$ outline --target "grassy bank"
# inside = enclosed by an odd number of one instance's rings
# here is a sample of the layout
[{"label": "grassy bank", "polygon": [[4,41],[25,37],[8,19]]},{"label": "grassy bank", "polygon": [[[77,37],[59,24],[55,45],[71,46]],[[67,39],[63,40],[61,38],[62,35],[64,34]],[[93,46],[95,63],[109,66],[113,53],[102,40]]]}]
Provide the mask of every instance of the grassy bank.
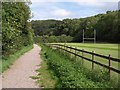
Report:
[{"label": "grassy bank", "polygon": [[[54,84],[53,87],[55,87],[55,88],[110,88],[110,87],[117,87],[115,85],[113,85],[114,84],[109,81],[109,78],[108,78],[109,76],[108,76],[108,73],[106,72],[106,70],[99,70],[99,71],[95,70],[94,71],[89,70],[82,66],[79,61],[74,61],[72,60],[66,56],[63,55],[62,53],[59,53],[59,51],[58,50],[53,50],[47,47],[42,45],[42,55],[44,62],[46,62],[46,64],[42,66],[41,66],[42,69],[38,70],[40,75],[38,75],[38,83],[41,80],[40,85],[43,85],[43,87],[45,87],[49,85],[49,83],[46,83],[48,81],[48,79],[47,80],[45,75],[48,73],[50,79],[50,77],[53,82],[54,82]],[[43,73],[43,74],[41,73],[42,71],[41,70],[43,70],[43,66],[45,66],[48,67],[46,69],[44,68],[45,71],[42,72],[47,72],[47,73]],[[42,81],[40,77],[42,77]],[[44,83],[44,84],[41,84],[41,83]],[[49,72],[51,72],[49,73]],[[40,78],[40,80],[39,79]],[[46,66],[47,65],[47,66]],[[52,72],[52,73],[51,73]],[[56,79],[57,78],[57,79]],[[50,81],[49,81],[50,82]],[[52,83],[51,84],[52,84]]]},{"label": "grassy bank", "polygon": [[45,48],[42,44],[41,47],[42,47],[40,55],[42,60],[42,61],[40,65],[40,68],[37,70],[35,70],[39,73],[37,74],[39,75],[31,77],[34,79],[37,79],[37,82],[40,87],[49,88],[55,88],[57,81],[58,83],[58,78],[55,76],[53,71],[49,69],[49,65],[47,64],[47,60],[45,56],[46,49]]},{"label": "grassy bank", "polygon": [[[64,44],[68,46],[74,47],[78,49],[82,49],[80,50],[85,49],[83,50],[88,51],[90,52],[95,51],[95,53],[107,56],[109,56],[110,53],[111,57],[119,58],[118,57],[119,53],[118,55],[120,49],[118,48],[118,44],[109,44],[111,43],[107,44],[109,43],[103,44],[105,43],[101,44],[103,43],[94,43],[96,44],[92,43],[60,43],[58,44],[63,44],[64,46]],[[107,59],[101,58],[97,56],[93,57],[95,58],[95,61],[97,61],[103,64],[108,65],[109,63]],[[84,66],[89,69],[93,68],[92,67],[92,63],[86,60],[84,60]],[[111,74],[111,79],[116,79],[116,81],[118,81],[118,77],[119,79],[118,74],[118,73],[112,71]],[[119,69],[118,64],[120,63],[112,61],[111,62],[111,67],[118,69]],[[87,58],[91,59],[92,56],[90,54],[84,53],[84,56]],[[95,64],[94,67],[94,69],[98,69],[98,71],[101,67],[101,69],[104,68],[100,66]],[[82,53],[80,52],[76,52],[80,55],[82,55]],[[73,52],[75,52],[75,50],[70,50]],[[76,58],[79,60],[81,60],[81,58]],[[72,55],[73,57],[74,59],[74,55]]]},{"label": "grassy bank", "polygon": [[2,58],[1,64],[2,66],[2,70],[1,68],[2,72],[3,72],[9,68],[10,66],[11,65],[12,65],[14,61],[26,52],[33,48],[33,45],[29,46],[24,47],[20,50],[13,54],[8,57],[6,57]]}]

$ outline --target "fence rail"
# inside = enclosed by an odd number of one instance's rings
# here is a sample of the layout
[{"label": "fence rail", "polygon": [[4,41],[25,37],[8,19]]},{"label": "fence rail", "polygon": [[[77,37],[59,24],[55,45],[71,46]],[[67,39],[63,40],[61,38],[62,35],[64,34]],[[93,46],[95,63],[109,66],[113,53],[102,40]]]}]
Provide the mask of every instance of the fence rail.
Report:
[{"label": "fence rail", "polygon": [[[95,53],[94,51],[92,52],[87,51],[75,48],[70,46],[59,44],[45,44],[48,46],[54,48],[60,49],[74,55],[80,57],[85,60],[92,62],[92,70],[94,68],[94,64],[96,64],[108,69],[109,71],[109,75],[111,71],[111,70],[119,74],[120,74],[120,70],[115,68],[111,67],[111,61],[117,62],[120,63],[120,59],[111,57],[111,55],[107,56]],[[108,64],[108,65],[103,64],[95,60],[94,61],[95,56],[105,59],[109,61]],[[92,55],[92,59],[85,57],[85,54],[83,57],[83,53],[86,53]],[[76,53],[77,51],[82,52],[82,55],[80,55]],[[75,50],[75,52],[70,51],[73,50]],[[68,49],[69,49],[71,50],[69,51]]]}]

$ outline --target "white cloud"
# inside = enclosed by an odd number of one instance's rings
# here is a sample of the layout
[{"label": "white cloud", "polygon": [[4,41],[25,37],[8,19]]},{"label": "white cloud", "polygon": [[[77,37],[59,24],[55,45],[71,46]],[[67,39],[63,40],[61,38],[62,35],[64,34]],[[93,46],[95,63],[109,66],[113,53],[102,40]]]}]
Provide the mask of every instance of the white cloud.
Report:
[{"label": "white cloud", "polygon": [[102,7],[106,6],[107,7],[106,3],[113,3],[111,2],[116,3],[120,2],[118,1],[120,0],[69,0],[72,2],[76,3],[80,5],[89,6],[98,7]]},{"label": "white cloud", "polygon": [[[68,18],[83,17],[88,16],[103,12],[103,13],[108,10],[115,10],[117,8],[116,4],[117,6],[117,2],[120,0],[63,0],[65,1],[61,0],[31,0],[33,4],[30,6],[32,11],[34,15],[35,16],[31,19],[42,19],[40,20],[45,19],[61,19]],[[75,3],[72,5],[77,5],[75,6],[80,7],[82,8],[78,10],[74,10],[74,7],[72,10],[68,8],[70,7],[61,7],[63,6],[59,4],[62,4],[58,2],[71,2]],[[105,3],[107,2],[113,2],[111,3]]]},{"label": "white cloud", "polygon": [[59,2],[61,0],[30,0],[33,2]]},{"label": "white cloud", "polygon": [[34,18],[33,16],[32,20],[35,19],[33,20],[38,19],[61,19],[70,17],[72,14],[72,12],[68,10],[58,7],[54,5],[56,3],[36,3],[36,5],[31,6],[32,11]]},{"label": "white cloud", "polygon": [[69,0],[72,2],[84,2],[88,3],[101,2],[118,2],[120,0]]},{"label": "white cloud", "polygon": [[118,2],[120,0],[30,0],[33,2],[84,2],[88,3],[101,2]]},{"label": "white cloud", "polygon": [[59,8],[55,10],[50,13],[54,16],[61,17],[66,17],[71,15],[72,13],[71,12],[64,9]]},{"label": "white cloud", "polygon": [[97,0],[72,0],[72,1],[81,5],[84,5],[87,6],[85,5],[90,6],[101,6],[103,4]]},{"label": "white cloud", "polygon": [[[98,8],[105,7],[109,6],[110,5],[105,3],[112,2],[116,3],[114,2],[118,3],[120,1],[118,0],[31,0],[34,5],[45,6],[43,5],[49,3],[47,4],[51,3],[62,2],[72,2],[77,4],[81,6],[81,5],[84,6],[89,6],[92,7],[90,6],[96,7],[100,7]],[[113,7],[115,7],[114,5]],[[39,4],[38,5],[38,3],[39,3]]]}]

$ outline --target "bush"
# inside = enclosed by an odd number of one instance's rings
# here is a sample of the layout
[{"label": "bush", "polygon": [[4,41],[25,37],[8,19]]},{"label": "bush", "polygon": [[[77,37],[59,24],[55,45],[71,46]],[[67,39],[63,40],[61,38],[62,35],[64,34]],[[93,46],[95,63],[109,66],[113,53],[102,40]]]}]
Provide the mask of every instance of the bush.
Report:
[{"label": "bush", "polygon": [[[22,47],[33,44],[33,32],[31,28],[30,22],[28,22],[28,21],[30,17],[30,11],[28,2],[24,3],[26,2],[3,2],[2,5],[2,52],[3,57],[5,57],[15,53],[15,52],[20,50]],[[18,13],[19,12],[21,13]]]},{"label": "bush", "polygon": [[58,43],[67,42],[71,42],[73,39],[73,37],[64,35],[58,36],[49,36],[45,35],[47,36],[35,36],[34,39],[35,43],[40,43],[38,42],[45,43]]}]

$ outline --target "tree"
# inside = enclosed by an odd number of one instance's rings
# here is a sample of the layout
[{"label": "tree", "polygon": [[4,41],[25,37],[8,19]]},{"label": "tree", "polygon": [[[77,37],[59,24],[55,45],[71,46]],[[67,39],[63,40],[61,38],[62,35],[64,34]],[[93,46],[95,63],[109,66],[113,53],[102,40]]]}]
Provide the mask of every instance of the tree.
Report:
[{"label": "tree", "polygon": [[30,19],[30,15],[31,11],[30,13],[29,3],[27,2],[2,2],[2,49],[3,55],[8,55],[14,53],[20,49],[24,46],[29,45],[33,43],[33,33],[31,27],[30,22],[27,21]]},{"label": "tree", "polygon": [[116,42],[116,43],[120,42],[120,40],[118,39],[120,35],[119,28],[118,29],[119,25],[120,18],[119,20],[118,14],[120,11],[116,10],[118,11],[107,11],[106,14],[100,14],[93,16],[84,18],[72,19],[65,19],[61,21],[57,20],[38,20],[32,21],[32,26],[34,30],[36,37],[37,35],[40,36],[44,35],[53,36],[60,36],[64,34],[64,35],[73,37],[74,38],[73,41],[76,42],[80,42],[82,41],[83,33],[82,35],[83,31],[84,28],[85,32],[85,37],[89,38],[94,36],[94,30],[96,30],[97,41],[106,42]]}]

